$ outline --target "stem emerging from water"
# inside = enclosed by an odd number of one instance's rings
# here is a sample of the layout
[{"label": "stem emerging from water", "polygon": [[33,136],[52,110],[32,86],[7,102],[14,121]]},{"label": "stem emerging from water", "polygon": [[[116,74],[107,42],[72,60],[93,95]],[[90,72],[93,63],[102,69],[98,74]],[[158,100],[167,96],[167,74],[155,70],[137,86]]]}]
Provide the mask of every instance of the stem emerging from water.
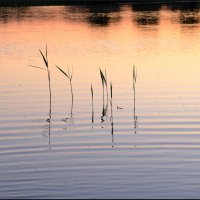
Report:
[{"label": "stem emerging from water", "polygon": [[68,73],[67,73],[60,68],[61,67],[56,66],[69,80],[70,84],[71,94],[71,117],[72,119],[73,111],[73,91],[72,84],[73,72],[73,68],[71,73],[69,70],[69,67],[68,69]]}]

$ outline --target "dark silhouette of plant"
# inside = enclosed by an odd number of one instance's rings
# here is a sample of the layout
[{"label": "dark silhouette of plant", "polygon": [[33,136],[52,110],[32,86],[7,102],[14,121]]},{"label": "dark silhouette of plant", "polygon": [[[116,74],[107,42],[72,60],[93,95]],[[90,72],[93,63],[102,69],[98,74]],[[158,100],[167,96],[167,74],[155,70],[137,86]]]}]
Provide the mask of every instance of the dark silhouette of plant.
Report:
[{"label": "dark silhouette of plant", "polygon": [[[108,105],[108,91],[107,82],[107,78],[106,69],[105,71],[105,75],[99,67],[101,80],[102,82],[103,96],[103,107],[101,119],[103,123],[104,120],[103,117],[106,116]],[[105,107],[104,100],[105,98],[104,91],[106,87],[107,98],[107,102]]]},{"label": "dark silhouette of plant", "polygon": [[92,123],[94,123],[94,108],[93,105],[94,107],[93,100],[93,88],[91,83],[91,89],[92,103]]},{"label": "dark silhouette of plant", "polygon": [[49,102],[50,100],[49,107],[49,119],[46,120],[50,122],[51,118],[51,108],[52,102],[51,104],[52,100],[51,102],[52,97],[51,90],[51,79],[49,65],[47,53],[47,47],[46,45],[46,50],[45,55],[40,49],[39,51],[43,59],[46,69],[43,68],[38,66],[30,65],[29,66],[40,69],[47,71],[48,77],[49,94]]},{"label": "dark silhouette of plant", "polygon": [[49,143],[50,146],[50,142],[51,126],[51,119],[52,115],[51,117],[52,113],[51,115],[52,110],[51,109],[52,105],[51,101],[52,102],[51,84],[51,79],[49,66],[48,57],[47,48],[47,44],[46,46],[45,55],[39,48],[39,51],[41,55],[45,65],[46,69],[38,66],[30,65],[29,66],[40,69],[47,71],[48,76],[48,80],[49,94],[49,117],[46,121],[48,122],[47,128],[48,127]]},{"label": "dark silhouette of plant", "polygon": [[73,72],[73,68],[71,73],[69,70],[69,69],[68,67],[68,72],[67,73],[60,68],[61,67],[56,66],[68,79],[70,83],[71,95],[71,117],[72,119],[73,111],[73,91],[72,84]]},{"label": "dark silhouette of plant", "polygon": [[135,105],[136,95],[135,94],[136,90],[134,89],[136,89],[135,85],[136,85],[137,76],[137,72],[135,66],[133,66],[133,86],[134,100],[134,108],[133,112],[134,116],[134,126],[135,132],[136,134],[137,122],[136,110]]}]

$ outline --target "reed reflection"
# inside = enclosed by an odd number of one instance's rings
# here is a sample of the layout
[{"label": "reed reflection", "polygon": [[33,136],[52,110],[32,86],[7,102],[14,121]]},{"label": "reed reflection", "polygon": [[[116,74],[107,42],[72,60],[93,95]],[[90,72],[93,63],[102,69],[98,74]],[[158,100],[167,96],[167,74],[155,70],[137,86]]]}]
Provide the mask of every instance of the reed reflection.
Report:
[{"label": "reed reflection", "polygon": [[[43,124],[42,125],[42,129],[44,130],[43,132],[44,134],[43,135],[46,139],[48,136],[48,148],[51,149],[51,127],[52,123],[51,125],[51,115],[48,115],[48,119],[50,119],[50,120],[46,121],[48,120],[45,120],[45,124]],[[41,122],[43,123],[43,121]]]},{"label": "reed reflection", "polygon": [[111,113],[110,119],[111,127],[112,142],[112,147],[114,147],[113,142],[114,144],[114,133],[113,118],[113,90],[112,83],[110,83],[110,99]]},{"label": "reed reflection", "polygon": [[47,126],[46,124],[48,135],[48,137],[49,141],[48,139],[49,149],[51,149],[51,113],[49,116],[49,121],[47,121]]},{"label": "reed reflection", "polygon": [[[48,132],[49,142],[49,147],[51,150],[51,145],[50,147],[51,143],[51,124],[52,114],[51,103],[49,106],[49,118],[45,121],[47,121]],[[50,94],[50,100],[51,98],[51,92]]]}]

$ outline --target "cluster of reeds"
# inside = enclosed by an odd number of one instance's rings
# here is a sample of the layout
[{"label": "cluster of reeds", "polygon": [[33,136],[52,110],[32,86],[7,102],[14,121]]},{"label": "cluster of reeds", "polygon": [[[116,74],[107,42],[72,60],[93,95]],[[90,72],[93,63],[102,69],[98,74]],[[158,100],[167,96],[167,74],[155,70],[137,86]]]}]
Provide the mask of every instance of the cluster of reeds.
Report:
[{"label": "cluster of reeds", "polygon": [[[101,122],[105,121],[104,119],[105,115],[107,118],[108,102],[108,82],[106,70],[105,70],[104,74],[101,68],[99,68],[100,76],[102,85],[103,95],[103,107],[101,119]],[[46,50],[44,54],[40,49],[39,51],[42,57],[43,61],[45,65],[45,68],[38,66],[31,65],[29,66],[33,67],[47,71],[48,78],[49,94],[49,117],[47,120],[50,126],[51,116],[51,105],[52,105],[51,101],[52,97],[51,90],[51,79],[47,51],[47,47],[46,45]],[[65,75],[65,76],[69,81],[71,93],[71,119],[73,115],[73,103],[74,99],[72,83],[73,73],[73,67],[70,73],[69,67],[68,66],[68,71],[66,73],[63,69],[56,65],[56,67],[61,73]],[[135,93],[136,87],[135,87],[137,79],[137,72],[135,66],[133,66],[133,88],[134,104],[134,108],[133,112],[134,116],[134,128],[137,128],[137,119],[135,107]],[[111,82],[110,85],[110,100],[109,98],[110,103],[110,107],[111,113],[110,120],[112,129],[111,130],[112,136],[113,134],[113,86]],[[94,93],[92,84],[91,83],[91,87],[92,107],[92,123],[94,123]],[[106,93],[106,104],[105,101],[105,91]],[[117,106],[117,109],[123,109],[121,108]]]}]

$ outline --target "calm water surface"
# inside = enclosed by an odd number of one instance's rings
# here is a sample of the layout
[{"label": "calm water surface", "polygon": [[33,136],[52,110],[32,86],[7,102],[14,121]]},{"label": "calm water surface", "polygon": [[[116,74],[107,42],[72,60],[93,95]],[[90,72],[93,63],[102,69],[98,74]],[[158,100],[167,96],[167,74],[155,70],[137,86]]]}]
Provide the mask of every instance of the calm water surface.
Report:
[{"label": "calm water surface", "polygon": [[[200,194],[200,64],[200,8],[198,4],[176,5],[163,5],[157,4],[149,6],[128,5],[80,6],[59,6],[6,8],[0,7],[0,144],[0,198],[7,198],[186,198],[199,198]],[[111,108],[109,102],[106,115],[102,116],[103,102],[101,80],[99,74],[99,67],[107,71],[108,82],[113,84],[113,122],[111,116]],[[49,97],[47,73],[43,70],[38,69],[28,66],[33,65],[45,67],[38,49],[45,50],[46,43],[48,47],[48,55],[51,74],[52,100],[51,117],[49,121]],[[56,68],[55,64],[66,70],[73,67],[73,82],[74,102],[71,116],[71,98],[69,82]],[[135,102],[133,88],[133,64],[137,70],[137,79],[135,87]],[[92,115],[92,105],[90,87],[92,83],[94,92],[94,119]]]}]

